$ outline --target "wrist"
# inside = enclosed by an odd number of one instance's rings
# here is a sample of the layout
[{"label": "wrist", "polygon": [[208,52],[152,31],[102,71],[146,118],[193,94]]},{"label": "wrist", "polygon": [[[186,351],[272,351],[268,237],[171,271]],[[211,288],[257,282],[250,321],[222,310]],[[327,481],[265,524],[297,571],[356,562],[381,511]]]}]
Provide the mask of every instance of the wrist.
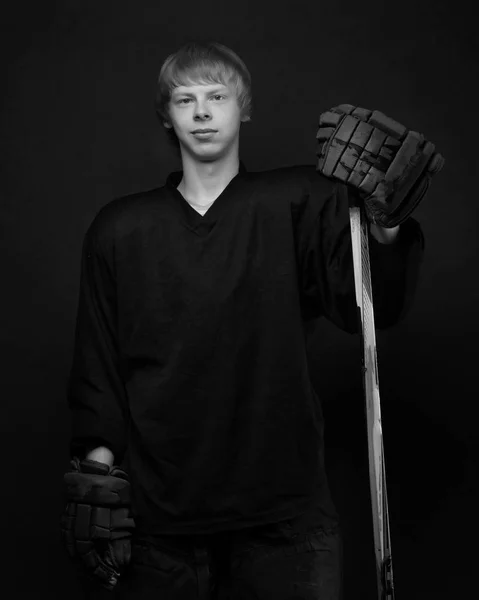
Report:
[{"label": "wrist", "polygon": [[86,454],[85,458],[91,460],[102,463],[106,464],[112,468],[114,460],[114,456],[110,449],[104,446],[100,446],[92,450]]},{"label": "wrist", "polygon": [[380,226],[376,224],[370,223],[370,232],[375,239],[380,243],[385,244],[392,244],[396,239],[398,235],[399,231],[400,225],[390,228],[385,228]]}]

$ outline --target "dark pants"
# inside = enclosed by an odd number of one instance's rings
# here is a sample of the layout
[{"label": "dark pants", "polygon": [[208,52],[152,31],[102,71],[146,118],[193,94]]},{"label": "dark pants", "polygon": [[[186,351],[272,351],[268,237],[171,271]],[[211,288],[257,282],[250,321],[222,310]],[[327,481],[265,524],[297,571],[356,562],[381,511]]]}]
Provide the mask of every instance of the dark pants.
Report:
[{"label": "dark pants", "polygon": [[175,536],[161,536],[153,544],[137,539],[133,542],[131,563],[124,572],[115,592],[108,596],[114,600],[320,600],[341,600],[342,543],[338,526],[325,530],[317,525],[316,512],[310,511],[299,517],[278,523],[245,529],[240,531],[207,535]]}]

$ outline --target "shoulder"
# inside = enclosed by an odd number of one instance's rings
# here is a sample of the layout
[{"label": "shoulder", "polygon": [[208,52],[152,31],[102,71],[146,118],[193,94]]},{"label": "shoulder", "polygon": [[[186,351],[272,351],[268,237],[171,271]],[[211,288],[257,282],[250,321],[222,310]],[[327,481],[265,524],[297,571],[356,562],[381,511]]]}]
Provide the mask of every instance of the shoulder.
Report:
[{"label": "shoulder", "polygon": [[263,184],[269,186],[273,186],[278,185],[286,188],[291,191],[294,190],[306,193],[322,194],[327,195],[332,193],[337,187],[337,183],[318,172],[314,165],[294,165],[292,166],[286,166],[266,171],[251,173],[252,177],[259,185]]},{"label": "shoulder", "polygon": [[256,174],[268,193],[278,198],[282,197],[295,215],[308,215],[308,218],[314,219],[322,213],[328,207],[334,211],[338,203],[342,204],[341,199],[342,195],[339,191],[340,184],[336,180],[326,177],[317,171],[315,165],[297,165],[288,166]]},{"label": "shoulder", "polygon": [[111,241],[125,236],[130,231],[136,228],[145,221],[146,216],[157,210],[162,201],[166,196],[165,186],[133,193],[112,199],[98,210],[90,224],[85,235],[92,243],[100,243]]}]

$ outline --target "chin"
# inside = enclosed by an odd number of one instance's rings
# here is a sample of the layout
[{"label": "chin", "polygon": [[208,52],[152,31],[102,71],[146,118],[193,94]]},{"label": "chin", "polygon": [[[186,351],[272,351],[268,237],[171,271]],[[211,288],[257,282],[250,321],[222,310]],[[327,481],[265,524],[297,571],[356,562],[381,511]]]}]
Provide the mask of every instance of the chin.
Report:
[{"label": "chin", "polygon": [[186,150],[190,155],[202,161],[212,161],[222,157],[226,154],[226,150],[223,146],[219,147],[216,144],[216,147],[207,148],[207,147],[200,148],[188,146]]}]

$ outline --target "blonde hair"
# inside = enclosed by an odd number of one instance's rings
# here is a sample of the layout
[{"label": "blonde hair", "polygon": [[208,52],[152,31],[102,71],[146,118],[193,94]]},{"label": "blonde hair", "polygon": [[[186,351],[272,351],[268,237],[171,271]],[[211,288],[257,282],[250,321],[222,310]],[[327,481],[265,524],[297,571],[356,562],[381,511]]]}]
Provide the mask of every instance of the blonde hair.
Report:
[{"label": "blonde hair", "polygon": [[[184,85],[218,83],[232,86],[235,91],[242,118],[245,122],[251,120],[252,106],[252,89],[251,76],[245,64],[235,52],[218,42],[204,42],[190,41],[184,45],[176,52],[168,56],[162,66],[158,78],[155,105],[156,112],[162,124],[169,121],[168,105],[171,99],[172,90],[176,87]],[[173,128],[166,130],[172,139],[177,141]]]}]

